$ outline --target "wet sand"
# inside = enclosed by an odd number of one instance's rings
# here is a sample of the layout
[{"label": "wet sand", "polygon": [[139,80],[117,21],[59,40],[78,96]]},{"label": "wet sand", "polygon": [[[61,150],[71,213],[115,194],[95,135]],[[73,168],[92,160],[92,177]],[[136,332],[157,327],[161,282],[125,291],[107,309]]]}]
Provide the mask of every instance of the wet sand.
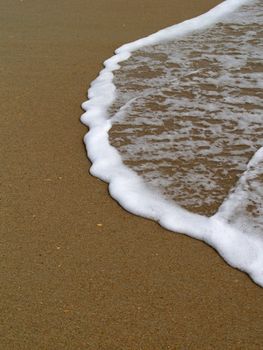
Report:
[{"label": "wet sand", "polygon": [[0,254],[1,258],[0,303],[1,312],[0,329],[0,349],[95,349],[106,350],[129,349],[133,350],[190,349],[263,349],[263,289],[254,284],[246,275],[228,266],[213,249],[198,241],[166,231],[153,222],[126,213],[108,196],[106,184],[88,175],[89,164],[82,141],[86,128],[78,122],[81,114],[80,103],[84,100],[87,87],[101,69],[101,62],[112,55],[114,49],[124,43],[203,12],[220,1],[203,0],[182,2],[178,0],[153,1],[87,0],[42,1],[36,0],[14,1],[0,3],[1,119],[1,219]]}]

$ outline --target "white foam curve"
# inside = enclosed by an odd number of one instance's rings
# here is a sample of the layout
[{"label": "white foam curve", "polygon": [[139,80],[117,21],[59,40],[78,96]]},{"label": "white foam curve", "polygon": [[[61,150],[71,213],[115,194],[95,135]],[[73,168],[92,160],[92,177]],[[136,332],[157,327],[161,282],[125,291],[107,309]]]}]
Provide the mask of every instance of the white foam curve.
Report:
[{"label": "white foam curve", "polygon": [[115,87],[113,83],[114,71],[119,68],[119,63],[129,58],[132,52],[144,46],[154,44],[181,36],[196,30],[201,30],[215,23],[226,14],[236,9],[243,4],[251,0],[226,0],[208,12],[192,19],[159,31],[146,37],[124,45],[117,49],[114,56],[104,62],[105,67],[91,84],[88,94],[88,100],[81,105],[86,112],[81,116],[81,121],[90,128],[84,139],[87,150],[87,154],[92,163],[90,170],[91,174],[109,183],[109,191],[112,197],[120,203],[127,211],[159,222],[161,226],[169,230],[182,233],[204,241],[217,250],[222,257],[231,265],[249,274],[256,283],[263,286],[263,241],[257,237],[249,235],[230,226],[224,218],[217,214],[210,218],[192,213],[165,199],[159,194],[150,191],[140,177],[133,171],[124,165],[118,151],[110,145],[108,133],[112,125],[106,109],[115,101]]}]

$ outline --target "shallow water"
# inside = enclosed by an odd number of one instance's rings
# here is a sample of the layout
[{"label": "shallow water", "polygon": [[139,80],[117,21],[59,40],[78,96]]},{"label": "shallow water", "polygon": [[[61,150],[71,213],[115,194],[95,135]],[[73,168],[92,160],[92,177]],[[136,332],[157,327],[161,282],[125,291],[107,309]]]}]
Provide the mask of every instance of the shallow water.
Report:
[{"label": "shallow water", "polygon": [[172,41],[144,47],[132,53],[131,57],[120,64],[121,68],[114,72],[114,83],[116,87],[117,98],[109,110],[112,117],[113,127],[110,132],[110,142],[120,153],[125,163],[145,180],[148,185],[188,210],[210,216],[217,212],[229,222],[241,229],[251,232],[263,233],[263,162],[260,152],[254,165],[247,165],[255,153],[263,144],[263,78],[262,70],[263,38],[263,2],[253,0],[208,29],[197,31]]},{"label": "shallow water", "polygon": [[109,183],[109,191],[112,197],[131,213],[155,220],[166,229],[182,233],[203,241],[215,248],[230,265],[248,273],[255,282],[263,286],[263,186],[262,67],[262,4],[257,0],[226,0],[203,15],[159,31],[149,36],[124,45],[116,50],[116,54],[103,63],[105,67],[92,83],[88,93],[89,100],[81,104],[85,111],[80,120],[90,128],[84,139],[91,164],[90,173]]}]

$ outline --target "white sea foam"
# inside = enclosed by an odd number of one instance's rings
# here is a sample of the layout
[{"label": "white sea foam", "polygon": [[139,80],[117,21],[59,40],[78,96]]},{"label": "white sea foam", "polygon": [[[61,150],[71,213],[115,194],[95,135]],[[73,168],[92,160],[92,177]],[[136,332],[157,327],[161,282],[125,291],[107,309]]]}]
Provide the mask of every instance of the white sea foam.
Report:
[{"label": "white sea foam", "polygon": [[[263,137],[259,126],[263,118],[256,109],[246,111],[246,115],[241,117],[237,124],[235,117],[236,113],[243,114],[240,104],[260,104],[260,99],[256,96],[244,96],[240,99],[234,92],[234,87],[247,90],[262,86],[257,72],[243,72],[242,78],[236,74],[245,57],[236,54],[230,55],[227,60],[208,48],[203,58],[220,60],[225,70],[236,67],[231,76],[222,74],[218,77],[212,70],[206,77],[206,84],[228,86],[228,91],[224,95],[224,103],[229,105],[227,121],[229,129],[228,135],[224,142],[231,142],[235,149],[235,157],[233,157],[233,166],[240,166],[240,179],[228,198],[227,197],[214,216],[209,217],[192,213],[180,206],[185,204],[176,193],[175,202],[168,199],[157,190],[153,191],[155,180],[158,185],[163,181],[167,185],[167,179],[161,180],[157,169],[151,168],[151,186],[133,170],[124,165],[122,155],[109,143],[109,132],[113,122],[119,123],[127,118],[127,111],[136,106],[142,108],[140,96],[128,93],[122,96],[114,117],[111,110],[118,99],[114,78],[123,62],[129,59],[134,51],[147,47],[147,52],[154,53],[154,46],[169,40],[182,41],[182,47],[192,47],[185,38],[212,26],[243,5],[254,2],[247,0],[226,0],[218,6],[201,16],[162,30],[147,37],[125,45],[116,50],[116,55],[106,61],[105,66],[88,91],[88,101],[83,103],[83,107],[86,111],[80,120],[90,128],[84,140],[87,148],[88,156],[92,162],[91,173],[109,183],[110,194],[129,212],[158,221],[163,227],[176,232],[180,232],[204,241],[215,248],[229,264],[248,273],[256,283],[263,286],[263,271],[262,196],[263,150],[259,149],[248,164],[242,164],[242,150],[240,142],[234,135],[234,131],[241,132],[247,127],[252,128],[257,135]],[[176,102],[176,107],[183,116],[187,116],[186,105],[195,111],[195,115],[191,114],[191,119],[184,119],[180,124],[180,137],[187,136],[192,129],[192,118],[203,118],[201,102],[181,96]],[[196,174],[188,171],[187,180],[206,184],[207,180],[204,176],[204,168],[199,163]],[[184,78],[188,76],[187,84],[194,85],[200,74],[200,66],[196,71],[190,70],[187,67],[181,72]],[[185,139],[183,148],[177,150],[176,156],[179,160],[181,155],[192,157],[193,141]],[[219,118],[226,118],[222,115],[221,104],[214,103],[206,104],[205,113],[214,114]],[[158,137],[154,143],[154,135],[143,134],[140,141],[147,142],[147,138],[151,140],[151,151],[157,150],[155,155],[158,159],[159,150]],[[205,157],[210,146],[204,138],[195,141],[194,147],[199,147]],[[253,139],[242,140],[242,145],[255,152],[262,140],[258,136],[257,145],[253,144]],[[147,119],[144,114],[143,123],[151,127],[160,125],[164,122],[159,118]],[[154,163],[150,157],[147,161],[147,153],[141,143],[135,142],[140,157],[140,146],[144,154],[144,165]],[[179,50],[173,64],[181,64],[185,57],[185,52]],[[222,154],[222,144],[215,139],[212,152]],[[208,131],[213,135],[220,132],[221,125],[214,123]],[[174,80],[168,80],[173,89],[182,85],[177,76]],[[166,96],[166,105],[171,106],[169,113],[175,108],[174,99]],[[212,180],[207,185],[207,192],[213,188],[218,195],[217,187]],[[160,77],[151,76],[151,84],[160,84]],[[157,92],[152,86],[144,87],[149,95]],[[165,137],[172,146],[173,138],[170,132],[166,132]],[[254,32],[245,33],[246,41],[253,40]],[[167,157],[175,156],[170,148],[164,149]],[[217,99],[216,92],[211,89],[205,93]],[[132,134],[140,121],[133,118]],[[240,24],[241,18],[233,16],[233,24]],[[200,122],[207,128],[209,118]],[[253,57],[260,59],[260,52],[255,51]],[[146,62],[149,57],[140,55],[140,60]],[[232,128],[232,123],[240,125],[238,130]],[[245,209],[252,205],[251,216]],[[163,43],[158,49],[159,54],[163,49]],[[234,50],[229,43],[228,51]],[[208,205],[212,197],[204,204]],[[248,78],[244,79],[245,74]]]}]

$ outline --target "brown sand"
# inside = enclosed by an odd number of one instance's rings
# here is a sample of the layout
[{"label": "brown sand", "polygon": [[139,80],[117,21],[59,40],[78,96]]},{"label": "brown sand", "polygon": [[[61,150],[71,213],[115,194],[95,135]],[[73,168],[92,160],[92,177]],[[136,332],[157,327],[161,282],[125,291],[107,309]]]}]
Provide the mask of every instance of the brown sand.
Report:
[{"label": "brown sand", "polygon": [[155,223],[126,213],[107,195],[107,185],[88,175],[88,164],[81,138],[87,130],[79,122],[81,111],[79,105],[85,98],[85,89],[101,68],[101,62],[112,54],[113,49],[124,43],[203,12],[220,1],[216,0],[142,0],[62,0],[11,0],[0,2],[1,69],[1,184],[1,238],[0,245],[1,267],[0,300],[1,311],[0,332],[0,349],[11,349],[97,349],[104,350],[130,349],[134,350],[189,349],[263,349],[263,290],[252,282],[246,275],[228,266],[214,250],[201,242],[165,231]]}]

